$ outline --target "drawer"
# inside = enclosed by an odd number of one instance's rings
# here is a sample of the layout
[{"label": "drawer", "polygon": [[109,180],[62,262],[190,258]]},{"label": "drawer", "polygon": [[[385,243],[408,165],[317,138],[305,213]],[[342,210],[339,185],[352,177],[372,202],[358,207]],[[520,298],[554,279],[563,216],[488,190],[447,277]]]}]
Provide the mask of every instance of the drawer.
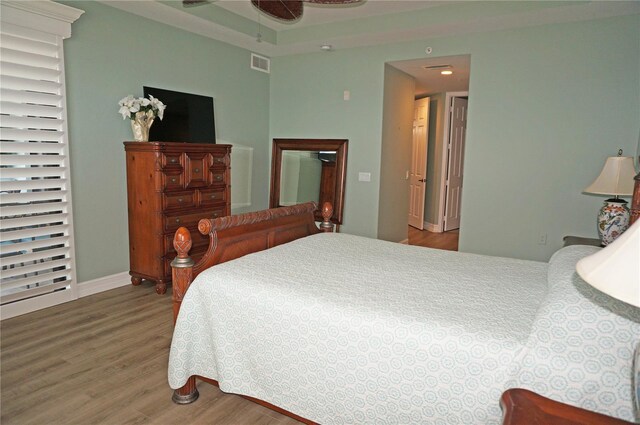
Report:
[{"label": "drawer", "polygon": [[162,197],[164,210],[176,209],[186,207],[196,207],[196,197],[194,191],[186,191],[184,192],[179,192],[163,193]]},{"label": "drawer", "polygon": [[175,152],[162,153],[162,164],[163,168],[182,168],[182,153]]},{"label": "drawer", "polygon": [[207,218],[215,218],[223,216],[225,211],[225,206],[219,206],[221,207],[207,210],[199,210],[191,213],[183,214],[166,214],[163,216],[164,228],[164,232],[175,232],[179,227],[196,228],[200,219]]},{"label": "drawer", "polygon": [[228,156],[226,153],[222,152],[216,152],[212,153],[212,167],[225,167],[229,164],[227,160]]},{"label": "drawer", "polygon": [[210,165],[210,157],[208,154],[199,152],[186,152],[186,159],[185,169],[186,175],[186,188],[203,187],[207,186],[207,171]]},{"label": "drawer", "polygon": [[200,206],[210,206],[215,205],[226,202],[226,190],[223,186],[222,188],[218,188],[200,189]]},{"label": "drawer", "polygon": [[210,184],[212,185],[221,184],[225,184],[226,182],[226,169],[216,169],[214,168],[209,170],[210,176]]},{"label": "drawer", "polygon": [[163,189],[168,190],[177,190],[184,189],[184,177],[181,170],[164,170],[162,174],[162,178],[163,182],[162,183]]}]

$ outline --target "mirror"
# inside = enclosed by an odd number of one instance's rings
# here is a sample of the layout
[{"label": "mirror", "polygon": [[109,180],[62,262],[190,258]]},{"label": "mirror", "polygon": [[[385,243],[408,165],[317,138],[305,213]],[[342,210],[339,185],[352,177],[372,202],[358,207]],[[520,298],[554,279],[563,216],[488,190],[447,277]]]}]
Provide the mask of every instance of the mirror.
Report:
[{"label": "mirror", "polygon": [[[331,202],[334,210],[331,221],[336,224],[342,224],[342,218],[344,198],[344,188],[346,172],[347,139],[273,139],[270,199],[270,208],[292,205],[313,201],[321,207],[324,202]],[[316,211],[316,218],[318,222],[322,220],[320,211]]]}]

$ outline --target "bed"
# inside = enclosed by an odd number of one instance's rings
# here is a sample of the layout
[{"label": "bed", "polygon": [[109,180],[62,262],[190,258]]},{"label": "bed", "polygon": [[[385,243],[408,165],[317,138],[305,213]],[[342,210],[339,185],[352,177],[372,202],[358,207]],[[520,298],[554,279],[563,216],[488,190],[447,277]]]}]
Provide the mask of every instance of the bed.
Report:
[{"label": "bed", "polygon": [[318,230],[313,220],[314,203],[201,221],[198,229],[210,238],[209,250],[197,265],[187,257],[191,239],[186,228],[177,232],[174,244],[178,252],[173,271],[175,327],[169,362],[169,385],[175,389],[174,401],[185,404],[197,399],[196,378],[218,385],[222,391],[244,395],[308,423],[461,423],[500,423],[499,400],[503,391],[514,386],[529,389],[550,398],[626,420],[633,420],[631,371],[632,353],[640,335],[640,310],[597,292],[575,275],[575,262],[600,248],[575,245],[561,249],[546,263],[434,250],[330,232],[330,207],[324,207],[325,221]]}]

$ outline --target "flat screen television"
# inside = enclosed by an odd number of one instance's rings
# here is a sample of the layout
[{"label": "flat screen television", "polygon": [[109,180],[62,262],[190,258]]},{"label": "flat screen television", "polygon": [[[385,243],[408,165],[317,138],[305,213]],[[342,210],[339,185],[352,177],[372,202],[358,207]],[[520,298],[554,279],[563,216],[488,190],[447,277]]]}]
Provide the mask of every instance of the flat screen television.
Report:
[{"label": "flat screen television", "polygon": [[149,140],[154,141],[195,143],[216,143],[213,97],[211,97],[168,90],[143,86],[144,97],[151,95],[163,102],[166,106],[162,120],[156,118],[150,130]]}]

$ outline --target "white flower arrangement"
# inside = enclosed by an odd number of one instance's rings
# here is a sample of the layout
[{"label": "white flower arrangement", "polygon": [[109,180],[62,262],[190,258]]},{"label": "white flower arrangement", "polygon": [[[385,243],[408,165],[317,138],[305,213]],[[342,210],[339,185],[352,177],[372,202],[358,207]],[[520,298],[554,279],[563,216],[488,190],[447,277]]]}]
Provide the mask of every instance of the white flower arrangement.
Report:
[{"label": "white flower arrangement", "polygon": [[166,107],[159,99],[155,98],[151,95],[149,95],[149,99],[142,97],[138,98],[134,98],[133,95],[129,95],[118,102],[120,107],[119,112],[125,120],[127,118],[133,120],[141,118],[139,112],[143,112],[147,119],[154,119],[157,115],[162,121],[164,111]]}]

